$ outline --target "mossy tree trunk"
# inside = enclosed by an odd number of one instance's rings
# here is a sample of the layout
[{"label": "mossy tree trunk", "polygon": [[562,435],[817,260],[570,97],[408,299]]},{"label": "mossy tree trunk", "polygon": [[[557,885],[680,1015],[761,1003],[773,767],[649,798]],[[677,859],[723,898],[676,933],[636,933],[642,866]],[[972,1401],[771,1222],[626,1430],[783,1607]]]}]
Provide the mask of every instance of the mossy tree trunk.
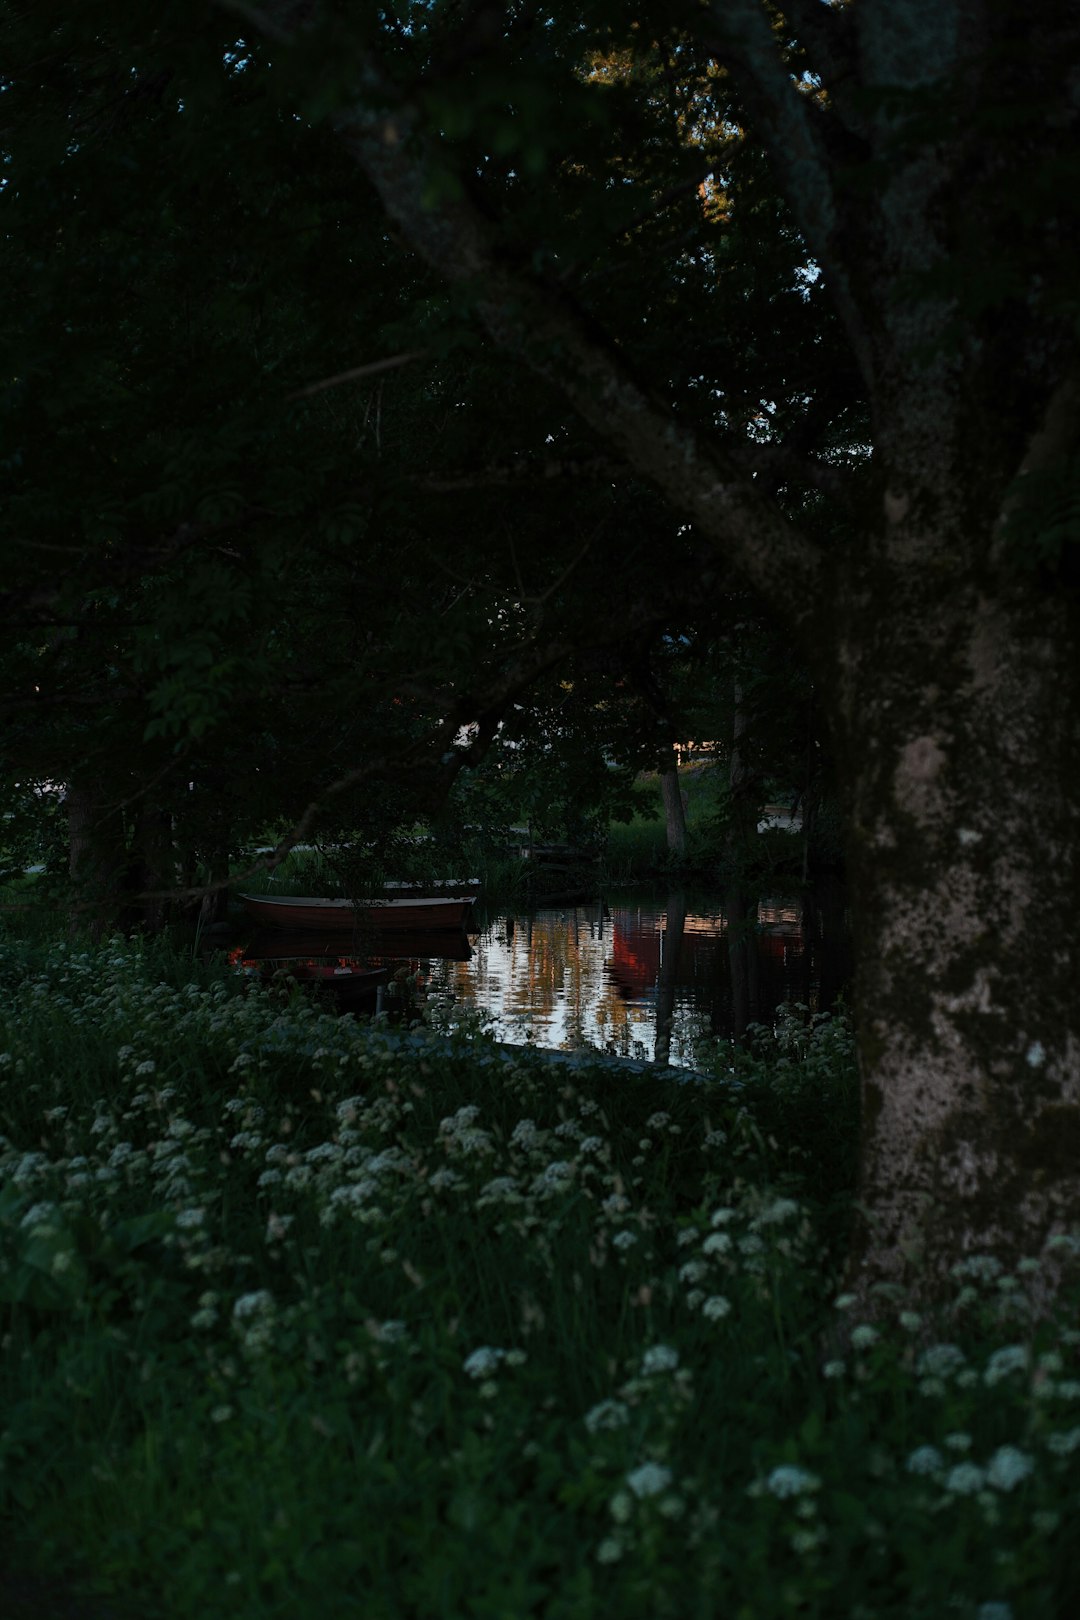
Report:
[{"label": "mossy tree trunk", "polygon": [[1076,624],[1069,603],[1002,576],[992,594],[973,579],[961,536],[935,544],[921,569],[909,566],[926,537],[894,525],[872,583],[875,601],[890,606],[867,622],[865,589],[850,592],[836,604],[844,621],[834,679],[849,824],[849,871],[856,944],[863,1129],[860,1205],[867,1212],[856,1263],[863,1288],[884,1280],[919,1289],[964,1254],[993,1253],[1007,1264],[1039,1249],[1047,1234],[1073,1222],[1080,1205],[1080,998],[1075,944],[1080,820]]}]

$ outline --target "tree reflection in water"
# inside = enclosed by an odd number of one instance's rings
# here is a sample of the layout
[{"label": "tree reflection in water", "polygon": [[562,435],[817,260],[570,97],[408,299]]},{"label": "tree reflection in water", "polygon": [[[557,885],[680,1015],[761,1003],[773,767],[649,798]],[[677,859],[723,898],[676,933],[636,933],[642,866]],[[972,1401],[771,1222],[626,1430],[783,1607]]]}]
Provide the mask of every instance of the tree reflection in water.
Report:
[{"label": "tree reflection in water", "polygon": [[704,1033],[737,1038],[751,1021],[766,1020],[784,1000],[803,1001],[814,1010],[826,1010],[835,1000],[850,974],[850,955],[841,893],[791,899],[755,895],[733,888],[724,897],[684,891],[611,893],[605,901],[518,911],[493,917],[473,941],[473,956],[466,962],[431,962],[431,989],[451,994],[460,1007],[485,1011],[492,1019],[498,1039],[566,1050],[588,1046],[625,1056],[678,1064],[692,1063],[694,1039]]}]

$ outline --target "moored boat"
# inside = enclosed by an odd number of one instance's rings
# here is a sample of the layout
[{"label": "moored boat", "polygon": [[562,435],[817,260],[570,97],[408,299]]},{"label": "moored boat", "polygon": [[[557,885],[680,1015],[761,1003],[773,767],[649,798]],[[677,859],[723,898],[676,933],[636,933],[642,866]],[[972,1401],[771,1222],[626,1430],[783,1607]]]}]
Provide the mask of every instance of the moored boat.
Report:
[{"label": "moored boat", "polygon": [[360,900],[289,896],[245,895],[240,897],[251,918],[262,927],[351,934],[364,929],[374,929],[381,933],[402,930],[412,932],[460,930],[466,927],[476,895],[415,895]]}]

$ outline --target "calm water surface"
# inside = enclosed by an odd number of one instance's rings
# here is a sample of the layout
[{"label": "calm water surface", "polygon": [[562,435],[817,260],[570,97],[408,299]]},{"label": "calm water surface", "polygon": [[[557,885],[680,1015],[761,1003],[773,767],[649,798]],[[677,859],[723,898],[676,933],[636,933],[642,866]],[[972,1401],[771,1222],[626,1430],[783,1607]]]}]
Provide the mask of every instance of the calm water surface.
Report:
[{"label": "calm water surface", "polygon": [[587,903],[491,913],[472,939],[467,960],[427,959],[430,992],[452,995],[457,1006],[487,1013],[499,1040],[562,1049],[590,1046],[619,1055],[682,1064],[692,1064],[694,1043],[702,1034],[731,1035],[755,1019],[766,1019],[781,1002],[794,999],[822,1011],[833,1003],[851,972],[842,897],[829,893],[805,900],[778,897],[629,891]]}]

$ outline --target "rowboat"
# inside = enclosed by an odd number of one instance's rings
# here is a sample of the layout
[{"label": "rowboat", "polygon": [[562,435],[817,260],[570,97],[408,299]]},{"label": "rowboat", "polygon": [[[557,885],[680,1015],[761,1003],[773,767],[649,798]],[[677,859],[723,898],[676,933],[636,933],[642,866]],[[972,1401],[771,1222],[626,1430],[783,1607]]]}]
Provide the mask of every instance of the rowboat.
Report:
[{"label": "rowboat", "polygon": [[414,932],[460,930],[466,927],[476,895],[405,896],[367,899],[361,901],[308,897],[253,895],[242,895],[241,899],[249,915],[259,926],[296,931],[320,931],[354,933],[358,930],[373,929],[379,932],[406,930]]}]

